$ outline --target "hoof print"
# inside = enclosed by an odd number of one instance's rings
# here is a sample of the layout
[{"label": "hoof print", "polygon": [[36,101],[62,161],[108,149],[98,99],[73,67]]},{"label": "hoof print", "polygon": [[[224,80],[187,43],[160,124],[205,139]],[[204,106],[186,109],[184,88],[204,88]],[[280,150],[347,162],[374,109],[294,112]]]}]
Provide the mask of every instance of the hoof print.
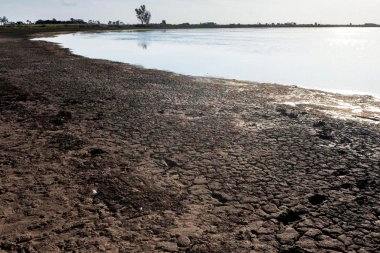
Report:
[{"label": "hoof print", "polygon": [[316,194],[310,197],[309,198],[309,202],[313,205],[318,205],[322,203],[326,200],[326,196],[324,195],[318,194]]},{"label": "hoof print", "polygon": [[280,216],[276,219],[285,225],[289,225],[288,224],[296,221],[301,220],[302,217],[300,216],[307,213],[308,212],[303,210],[295,211],[291,210],[287,210],[287,211],[279,215]]}]

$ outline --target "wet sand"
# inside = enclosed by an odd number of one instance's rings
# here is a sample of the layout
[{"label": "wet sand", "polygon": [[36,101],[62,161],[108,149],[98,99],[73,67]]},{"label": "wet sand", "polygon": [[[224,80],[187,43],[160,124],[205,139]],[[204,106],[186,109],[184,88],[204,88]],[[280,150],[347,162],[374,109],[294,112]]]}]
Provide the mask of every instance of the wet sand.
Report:
[{"label": "wet sand", "polygon": [[30,41],[23,37],[0,34],[0,252],[298,252],[380,252],[380,124],[380,100],[367,96],[347,96],[272,84],[257,84],[226,80],[183,76],[167,72],[144,69],[125,64],[100,60],[92,60],[73,55],[67,50],[46,42]]}]

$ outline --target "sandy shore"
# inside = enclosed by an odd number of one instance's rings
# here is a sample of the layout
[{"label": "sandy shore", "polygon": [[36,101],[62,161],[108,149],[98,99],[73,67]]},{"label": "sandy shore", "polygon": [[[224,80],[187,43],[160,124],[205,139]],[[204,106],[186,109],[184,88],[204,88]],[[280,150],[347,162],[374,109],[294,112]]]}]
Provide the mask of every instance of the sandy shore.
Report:
[{"label": "sandy shore", "polygon": [[141,69],[130,65],[75,56],[53,44],[0,34],[0,252],[284,252],[380,252],[380,124],[380,101],[368,96],[346,96],[279,85],[247,83],[229,80],[189,77],[161,71]]}]

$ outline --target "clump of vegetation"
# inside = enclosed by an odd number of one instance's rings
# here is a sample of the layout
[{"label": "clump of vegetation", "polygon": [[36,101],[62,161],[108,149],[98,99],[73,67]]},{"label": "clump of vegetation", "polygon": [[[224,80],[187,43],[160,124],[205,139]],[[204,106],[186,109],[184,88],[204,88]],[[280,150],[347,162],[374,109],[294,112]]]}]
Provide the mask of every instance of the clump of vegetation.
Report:
[{"label": "clump of vegetation", "polygon": [[63,21],[57,20],[54,18],[51,20],[41,20],[36,21],[36,24],[86,24],[86,22],[85,21],[81,19],[77,19],[71,18],[71,19],[67,21]]},{"label": "clump of vegetation", "polygon": [[90,20],[86,23],[91,24],[100,25],[100,21],[98,20]]},{"label": "clump of vegetation", "polygon": [[116,21],[110,21],[109,20],[108,25],[115,25],[119,26],[120,25],[124,25],[124,23],[122,21],[118,20]]}]

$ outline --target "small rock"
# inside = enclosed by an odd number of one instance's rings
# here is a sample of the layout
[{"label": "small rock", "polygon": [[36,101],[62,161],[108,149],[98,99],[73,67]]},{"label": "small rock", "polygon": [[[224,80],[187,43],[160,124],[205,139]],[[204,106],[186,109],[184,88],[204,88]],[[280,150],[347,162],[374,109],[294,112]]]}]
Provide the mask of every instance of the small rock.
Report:
[{"label": "small rock", "polygon": [[177,244],[169,242],[163,242],[159,244],[161,249],[166,252],[178,252],[178,249]]},{"label": "small rock", "polygon": [[177,241],[177,245],[180,247],[187,247],[189,246],[191,242],[189,238],[186,236],[182,235],[178,237]]},{"label": "small rock", "polygon": [[249,228],[251,231],[251,232],[255,234],[258,233],[259,229],[261,228],[264,223],[263,221],[256,221],[251,223],[250,222]]},{"label": "small rock", "polygon": [[314,229],[314,228],[309,230],[304,234],[307,236],[311,237],[315,237],[319,235],[323,234],[322,231],[318,230],[320,229]]},{"label": "small rock", "polygon": [[269,203],[271,204],[265,205],[262,209],[267,213],[275,213],[279,211],[279,210],[275,204],[273,204]]},{"label": "small rock", "polygon": [[307,237],[301,237],[296,243],[297,246],[304,249],[315,249],[316,247],[315,241]]},{"label": "small rock", "polygon": [[343,243],[338,240],[334,239],[327,239],[320,242],[319,241],[319,246],[323,248],[325,248],[337,250],[344,252],[345,251],[345,247]]},{"label": "small rock", "polygon": [[281,234],[277,234],[276,236],[278,240],[279,240],[281,244],[285,244],[292,245],[297,238],[299,237],[299,233],[295,230],[292,228],[288,228]]},{"label": "small rock", "polygon": [[207,180],[206,178],[202,176],[199,176],[195,178],[193,182],[194,184],[198,185],[203,184],[207,184]]}]

